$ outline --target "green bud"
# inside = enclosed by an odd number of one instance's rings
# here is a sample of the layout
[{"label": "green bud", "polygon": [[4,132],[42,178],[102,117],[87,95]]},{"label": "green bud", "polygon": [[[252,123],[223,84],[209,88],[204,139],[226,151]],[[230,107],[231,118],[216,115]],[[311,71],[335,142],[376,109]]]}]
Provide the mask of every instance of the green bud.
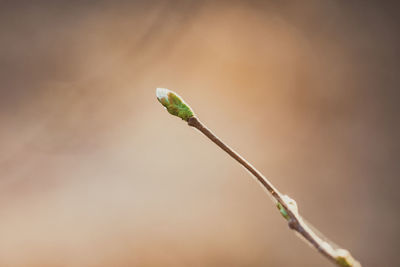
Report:
[{"label": "green bud", "polygon": [[[284,202],[291,211],[291,212],[296,213],[298,212],[297,204],[295,200],[286,195],[283,195],[282,197],[282,201],[284,201]],[[277,202],[277,204],[276,205],[280,212],[283,217],[288,220],[290,219],[290,215],[289,217],[288,213],[281,203]]]},{"label": "green bud", "polygon": [[156,95],[159,102],[166,108],[169,113],[175,116],[179,117],[183,120],[188,121],[189,118],[194,116],[194,114],[192,110],[183,100],[180,96],[173,92],[167,89],[163,88],[157,88],[156,91]]},{"label": "green bud", "polygon": [[343,249],[338,249],[337,251],[337,255],[336,260],[339,265],[343,267],[353,267],[355,263],[355,261],[347,250]]},{"label": "green bud", "polygon": [[278,201],[276,205],[282,216],[287,220],[291,219],[290,218],[287,212],[283,206],[282,206]]}]

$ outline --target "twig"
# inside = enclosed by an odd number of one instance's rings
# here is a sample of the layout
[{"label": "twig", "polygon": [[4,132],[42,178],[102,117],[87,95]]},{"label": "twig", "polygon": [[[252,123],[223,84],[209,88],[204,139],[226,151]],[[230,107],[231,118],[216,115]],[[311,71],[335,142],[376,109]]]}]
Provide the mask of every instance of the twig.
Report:
[{"label": "twig", "polygon": [[166,89],[157,89],[157,96],[159,101],[167,108],[168,112],[179,117],[188,122],[188,125],[196,128],[243,166],[252,174],[254,175],[261,184],[273,197],[276,201],[276,205],[285,219],[287,219],[289,227],[297,232],[323,255],[332,262],[343,267],[361,267],[361,264],[353,258],[349,251],[341,248],[333,248],[331,244],[321,238],[304,222],[298,211],[296,202],[288,196],[281,193],[275,188],[271,182],[246,160],[223,142],[204,125],[194,114],[191,108],[175,93]]}]

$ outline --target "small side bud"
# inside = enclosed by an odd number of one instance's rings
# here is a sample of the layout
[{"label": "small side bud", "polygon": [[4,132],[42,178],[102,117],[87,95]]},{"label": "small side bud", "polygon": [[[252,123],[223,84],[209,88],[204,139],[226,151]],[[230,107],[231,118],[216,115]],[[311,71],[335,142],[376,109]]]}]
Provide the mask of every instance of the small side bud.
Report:
[{"label": "small side bud", "polygon": [[177,94],[176,93],[164,88],[157,88],[156,91],[156,95],[159,102],[166,108],[169,113],[175,116],[180,117],[182,120],[189,121],[187,120],[195,115],[189,105],[187,105],[181,97]]},{"label": "small side bud", "polygon": [[338,249],[337,252],[336,260],[340,266],[345,267],[354,267],[358,266],[357,263],[348,251],[344,249]]},{"label": "small side bud", "polygon": [[284,207],[283,207],[281,203],[277,202],[277,204],[276,205],[282,216],[287,220],[291,219],[290,218],[287,212]]},{"label": "small side bud", "polygon": [[[283,195],[282,197],[282,201],[285,202],[286,205],[289,209],[290,207],[291,212],[296,213],[298,213],[298,210],[296,201],[292,199],[288,196],[287,195]],[[288,213],[281,203],[277,202],[277,204],[276,205],[282,216],[287,220],[291,219]]]}]

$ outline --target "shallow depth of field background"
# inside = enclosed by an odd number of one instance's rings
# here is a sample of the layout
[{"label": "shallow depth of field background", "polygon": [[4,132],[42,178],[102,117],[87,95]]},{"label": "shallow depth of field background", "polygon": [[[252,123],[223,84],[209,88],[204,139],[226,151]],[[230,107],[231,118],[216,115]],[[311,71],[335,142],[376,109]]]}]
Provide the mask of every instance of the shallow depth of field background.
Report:
[{"label": "shallow depth of field background", "polygon": [[329,1],[248,1],[244,2],[198,1],[79,2],[67,1],[2,2],[0,14],[0,266],[331,266],[326,260],[294,235],[263,190],[248,173],[207,139],[179,119],[168,114],[156,100],[155,87],[165,87],[177,91],[211,129],[270,178],[281,191],[296,199],[303,216],[332,240],[351,251],[366,266],[398,266],[399,230],[399,89],[399,54],[398,15],[394,5],[363,2]]}]

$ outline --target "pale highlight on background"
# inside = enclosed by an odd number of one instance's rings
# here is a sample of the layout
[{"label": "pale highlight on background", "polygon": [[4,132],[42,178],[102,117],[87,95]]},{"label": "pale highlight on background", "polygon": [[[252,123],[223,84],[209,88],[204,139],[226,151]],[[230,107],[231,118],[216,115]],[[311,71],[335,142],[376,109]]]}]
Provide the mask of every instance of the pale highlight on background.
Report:
[{"label": "pale highlight on background", "polygon": [[183,121],[166,113],[156,99],[154,88],[163,87],[176,91],[187,101],[201,119],[230,145],[253,163],[283,192],[296,199],[301,213],[314,225],[334,241],[348,249],[366,266],[397,266],[400,235],[398,205],[399,144],[398,101],[399,97],[398,18],[395,8],[386,3],[349,3],[332,1],[280,2],[196,1],[104,2],[86,3],[45,1],[18,3],[10,1],[3,4],[0,13],[0,239],[0,266],[328,266],[326,260],[291,233],[273,204],[257,183],[236,163]]}]

